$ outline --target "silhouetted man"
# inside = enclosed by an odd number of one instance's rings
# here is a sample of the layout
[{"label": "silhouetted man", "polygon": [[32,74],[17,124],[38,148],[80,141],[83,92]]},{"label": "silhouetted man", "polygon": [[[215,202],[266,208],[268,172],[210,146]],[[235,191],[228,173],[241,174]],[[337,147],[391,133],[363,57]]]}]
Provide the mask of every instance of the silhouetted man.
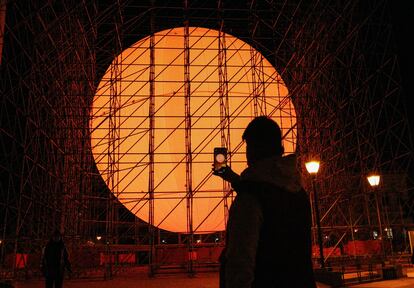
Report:
[{"label": "silhouetted man", "polygon": [[309,200],[300,183],[300,176],[296,168],[295,155],[281,156],[284,152],[280,128],[274,121],[262,115],[254,119],[245,130],[242,137],[246,144],[247,169],[239,176],[228,167],[223,168],[214,174],[230,182],[237,194],[230,210],[226,234],[226,247],[221,255],[220,288],[268,288],[273,287],[306,288],[312,288],[316,287],[313,274],[311,258],[311,216]]},{"label": "silhouetted man", "polygon": [[68,256],[67,250],[62,239],[61,231],[55,230],[50,240],[44,248],[42,254],[41,266],[41,270],[45,278],[45,288],[59,288],[63,287],[63,282],[65,269],[71,273],[71,266],[69,261]]}]

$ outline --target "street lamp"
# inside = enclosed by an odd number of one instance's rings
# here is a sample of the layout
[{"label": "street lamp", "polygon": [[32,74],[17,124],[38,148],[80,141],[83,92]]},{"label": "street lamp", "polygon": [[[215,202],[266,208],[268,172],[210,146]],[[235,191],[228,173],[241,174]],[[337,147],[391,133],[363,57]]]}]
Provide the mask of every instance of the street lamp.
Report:
[{"label": "street lamp", "polygon": [[314,203],[317,229],[320,258],[320,263],[321,269],[325,267],[323,251],[323,244],[321,228],[320,221],[320,217],[318,205],[318,197],[315,182],[316,176],[319,170],[320,165],[320,161],[311,160],[313,161],[306,162],[305,165],[306,169],[308,172],[312,177],[312,186],[314,197]]},{"label": "street lamp", "polygon": [[371,187],[376,188],[379,184],[380,180],[380,176],[376,174],[372,174],[368,176],[367,175],[367,179]]},{"label": "street lamp", "polygon": [[305,163],[306,168],[309,174],[317,176],[315,175],[318,173],[320,165],[320,162],[318,161],[310,161]]},{"label": "street lamp", "polygon": [[378,200],[378,192],[377,187],[379,186],[380,180],[380,175],[374,173],[367,176],[367,179],[375,194],[375,199],[377,214],[379,230],[379,236],[381,240],[381,244],[383,251],[384,256],[385,254],[385,248],[383,242],[383,235],[381,219],[380,210]]}]

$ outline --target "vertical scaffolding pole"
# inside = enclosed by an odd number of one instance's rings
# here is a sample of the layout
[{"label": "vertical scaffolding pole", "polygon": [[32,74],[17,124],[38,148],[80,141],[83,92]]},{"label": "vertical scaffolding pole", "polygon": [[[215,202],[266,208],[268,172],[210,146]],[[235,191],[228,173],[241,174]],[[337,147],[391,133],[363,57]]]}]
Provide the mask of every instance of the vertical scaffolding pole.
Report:
[{"label": "vertical scaffolding pole", "polygon": [[[227,54],[226,39],[224,31],[223,6],[223,1],[219,0],[218,3],[218,18],[219,23],[218,44],[218,63],[219,85],[220,111],[220,124],[221,146],[227,148],[228,154],[228,162],[231,167],[230,123],[228,89],[227,66]],[[227,181],[223,181],[223,195],[224,215],[225,227],[227,227],[228,211],[229,213],[228,198],[230,189],[230,185]]]},{"label": "vertical scaffolding pole", "polygon": [[1,66],[2,56],[3,47],[4,39],[4,29],[6,17],[6,1],[0,1],[0,64]]},{"label": "vertical scaffolding pole", "polygon": [[[149,259],[149,273],[150,277],[154,276],[155,271],[155,265],[154,261],[155,255],[155,243],[154,210],[154,147],[155,121],[154,116],[155,118],[155,45],[154,24],[154,20],[153,9],[151,9],[150,30],[151,28],[150,43],[150,65],[149,82],[150,86],[149,101],[149,181],[148,185],[149,201],[149,222],[148,224],[150,244]],[[154,1],[151,1],[152,6],[154,5]]]},{"label": "vertical scaffolding pole", "polygon": [[[13,273],[13,277],[16,278],[17,274],[16,267],[16,262],[17,254],[19,251],[19,238],[21,230],[22,225],[23,227],[21,212],[22,214],[22,205],[24,189],[23,190],[24,184],[24,180],[23,175],[25,175],[26,159],[26,151],[27,147],[25,144],[21,171],[21,175],[19,187],[20,187],[18,200],[17,205],[17,215],[15,231],[14,247],[13,256],[13,265],[12,269]],[[27,138],[27,130],[26,128],[24,132],[25,134],[25,138]],[[27,143],[25,140],[23,143]]]},{"label": "vertical scaffolding pole", "polygon": [[[250,46],[250,52],[251,74],[252,80],[251,78],[252,91],[254,116],[256,117],[260,115],[266,115],[265,87],[264,75],[263,58],[262,54],[256,50],[253,46]],[[256,0],[251,0],[250,5],[250,12],[249,16],[250,20],[249,28],[250,32],[250,36],[253,41],[256,37],[256,33],[259,26],[258,18],[255,12],[256,10]]]},{"label": "vertical scaffolding pole", "polygon": [[186,160],[186,182],[187,204],[187,231],[189,235],[188,240],[188,270],[189,275],[194,275],[194,255],[195,257],[194,248],[193,213],[193,202],[192,179],[192,157],[191,134],[191,95],[190,62],[190,45],[189,43],[190,39],[188,13],[188,1],[184,0],[184,87],[185,109],[185,138]]},{"label": "vertical scaffolding pole", "polygon": [[[117,32],[114,45],[114,61],[111,65],[110,96],[109,122],[108,161],[108,171],[109,175],[107,181],[107,185],[115,196],[119,196],[119,187],[118,183],[119,175],[119,160],[120,150],[119,152],[121,115],[120,116],[121,100],[120,92],[123,90],[121,86],[122,80],[121,76],[122,68],[122,60],[120,52],[122,51],[122,36],[121,32],[122,26],[122,19],[121,4],[118,0],[117,7],[117,12],[114,16],[114,25]],[[117,212],[115,208],[115,200],[113,195],[109,195],[107,201],[107,216],[106,231],[107,235],[106,244],[106,253],[107,257],[106,261],[105,278],[108,279],[112,279],[113,273],[113,261],[111,246],[114,242],[114,238],[118,233],[114,234],[115,223],[117,216]]]}]

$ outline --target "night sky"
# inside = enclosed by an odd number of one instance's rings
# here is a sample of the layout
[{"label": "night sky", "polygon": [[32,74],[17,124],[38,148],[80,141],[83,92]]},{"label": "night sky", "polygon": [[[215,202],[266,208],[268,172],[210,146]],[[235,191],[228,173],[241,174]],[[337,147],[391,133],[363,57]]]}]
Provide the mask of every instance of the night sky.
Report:
[{"label": "night sky", "polygon": [[[394,27],[400,66],[402,77],[402,82],[405,96],[408,104],[407,108],[409,113],[407,114],[411,115],[411,110],[413,107],[413,91],[412,87],[413,83],[414,47],[413,35],[414,37],[414,3],[411,1],[397,1],[398,5],[395,1],[390,1],[393,25]],[[414,131],[414,117],[410,117],[411,130]]]}]

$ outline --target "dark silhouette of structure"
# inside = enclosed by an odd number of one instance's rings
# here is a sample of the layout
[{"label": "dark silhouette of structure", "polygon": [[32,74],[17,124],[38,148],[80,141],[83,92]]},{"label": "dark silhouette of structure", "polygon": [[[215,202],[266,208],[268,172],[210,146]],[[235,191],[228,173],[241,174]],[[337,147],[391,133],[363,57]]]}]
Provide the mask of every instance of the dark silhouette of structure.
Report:
[{"label": "dark silhouette of structure", "polygon": [[[398,10],[411,11],[388,1],[284,1],[264,0],[239,3],[235,1],[50,1],[46,3],[23,3],[9,0],[0,6],[4,30],[1,36],[0,101],[0,265],[2,273],[8,277],[16,277],[38,268],[30,265],[26,258],[39,256],[42,244],[55,227],[65,227],[68,249],[91,256],[73,255],[86,262],[78,267],[104,267],[105,275],[110,277],[124,254],[132,259],[128,265],[149,265],[152,273],[157,273],[163,265],[175,265],[193,274],[202,263],[200,247],[212,249],[223,244],[223,232],[195,235],[193,200],[204,195],[203,180],[196,184],[192,182],[194,172],[191,165],[210,152],[191,144],[192,134],[201,115],[192,115],[191,94],[196,88],[189,71],[194,54],[186,42],[183,52],[185,62],[177,64],[171,58],[163,64],[167,67],[178,65],[185,72],[181,94],[186,100],[184,121],[181,125],[169,120],[171,131],[181,131],[186,140],[182,160],[172,163],[185,171],[184,192],[174,198],[184,203],[189,227],[184,233],[170,233],[157,227],[153,215],[157,208],[155,198],[158,192],[153,173],[162,161],[155,146],[162,141],[157,125],[159,102],[154,102],[160,68],[148,62],[148,96],[140,103],[149,109],[141,133],[149,139],[141,160],[133,164],[143,168],[149,184],[140,198],[130,199],[138,208],[148,209],[148,223],[143,222],[121,204],[110,190],[116,186],[116,175],[123,169],[115,159],[108,156],[105,182],[98,170],[92,152],[90,127],[91,107],[97,86],[108,67],[112,72],[109,83],[120,81],[119,70],[123,63],[113,63],[115,56],[138,40],[171,27],[184,27],[183,40],[190,38],[189,27],[202,27],[218,30],[217,43],[215,60],[199,70],[213,66],[218,78],[216,85],[220,88],[213,98],[218,108],[219,127],[201,132],[209,142],[209,135],[216,135],[229,150],[231,161],[239,161],[241,143],[229,143],[229,135],[237,129],[230,124],[238,117],[225,102],[228,96],[232,97],[232,85],[242,81],[227,78],[230,68],[248,74],[251,80],[249,94],[242,99],[247,104],[236,109],[251,109],[251,116],[268,115],[279,121],[291,121],[293,113],[285,114],[280,111],[291,100],[296,117],[295,132],[299,163],[303,164],[311,154],[320,157],[321,167],[317,181],[326,263],[332,265],[355,253],[347,249],[358,241],[373,241],[380,225],[389,232],[383,232],[389,252],[409,252],[406,230],[413,227],[413,148],[407,110],[407,96],[411,90],[408,74],[412,48],[398,32],[408,29]],[[119,87],[114,84],[110,100],[110,112],[106,116],[112,123],[102,144],[121,158],[130,153],[116,154],[121,138],[119,122],[131,115],[119,115],[120,92],[125,83]],[[274,66],[289,89],[289,94],[280,98],[276,107],[266,99],[263,72],[264,58]],[[250,61],[237,67],[227,67],[229,49],[222,33],[234,35],[252,46]],[[378,207],[365,178],[373,170],[380,172],[382,181],[377,193],[380,197]],[[223,185],[218,207],[225,219],[233,196],[230,187]],[[177,261],[166,261],[166,244],[186,254]],[[154,60],[156,42],[146,50]],[[310,191],[310,180],[304,171],[305,190]],[[195,79],[205,85],[210,79]],[[368,251],[371,256],[379,255],[378,251]],[[208,115],[212,110],[206,107],[204,112]],[[202,179],[209,181],[211,172]]]}]

